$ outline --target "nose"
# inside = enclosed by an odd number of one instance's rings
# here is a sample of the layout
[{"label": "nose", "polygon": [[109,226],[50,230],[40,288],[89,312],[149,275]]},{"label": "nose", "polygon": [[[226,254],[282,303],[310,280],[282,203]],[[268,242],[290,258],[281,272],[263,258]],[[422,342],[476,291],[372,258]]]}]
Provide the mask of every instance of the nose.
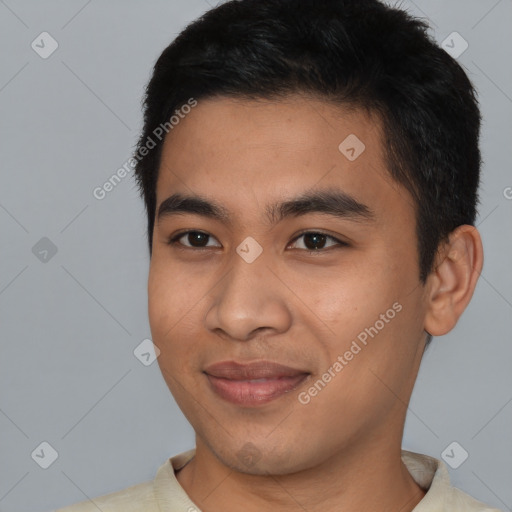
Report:
[{"label": "nose", "polygon": [[228,273],[213,290],[213,298],[205,319],[206,327],[213,332],[222,332],[231,339],[242,341],[247,341],[264,331],[279,333],[286,332],[290,327],[292,320],[292,315],[289,306],[290,302],[286,300],[286,286],[277,278],[269,267],[265,258],[261,256],[252,263],[247,263],[238,254],[234,254],[232,264]]}]

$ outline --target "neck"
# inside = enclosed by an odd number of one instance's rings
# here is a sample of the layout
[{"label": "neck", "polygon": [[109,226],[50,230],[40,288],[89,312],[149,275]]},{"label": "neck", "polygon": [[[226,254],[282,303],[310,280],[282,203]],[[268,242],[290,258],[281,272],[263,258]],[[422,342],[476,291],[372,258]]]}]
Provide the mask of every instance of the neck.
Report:
[{"label": "neck", "polygon": [[301,508],[310,512],[332,512],[342,510],[411,512],[426,493],[416,483],[401,460],[401,447],[400,440],[393,442],[388,439],[379,439],[375,437],[363,447],[358,443],[356,447],[344,449],[319,465],[292,474],[282,475],[253,475],[237,472],[223,465],[201,440],[197,439],[196,456],[177,474],[177,479],[190,497],[204,512],[235,512],[242,508],[247,512],[275,511],[294,512]]}]

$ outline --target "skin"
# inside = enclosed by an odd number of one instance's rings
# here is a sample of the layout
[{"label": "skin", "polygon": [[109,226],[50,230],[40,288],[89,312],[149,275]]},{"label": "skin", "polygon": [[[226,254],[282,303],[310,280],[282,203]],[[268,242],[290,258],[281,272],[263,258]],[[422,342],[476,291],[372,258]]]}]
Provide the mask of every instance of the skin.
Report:
[{"label": "skin", "polygon": [[[220,98],[202,100],[166,137],[157,186],[157,207],[172,194],[201,195],[222,205],[230,213],[230,223],[191,213],[163,216],[155,224],[148,288],[150,324],[154,343],[160,350],[159,365],[172,394],[196,432],[196,456],[176,476],[192,500],[205,512],[258,511],[412,510],[424,495],[400,459],[405,415],[424,350],[425,330],[436,336],[451,331],[472,296],[483,261],[481,240],[475,227],[461,225],[439,249],[435,268],[425,284],[420,283],[413,202],[407,191],[391,179],[386,168],[379,120],[360,110],[342,108],[313,98],[297,95],[276,101],[255,101]],[[242,362],[268,360],[308,371],[311,375],[298,388],[266,404],[251,408],[230,404],[214,393],[203,370],[210,364],[227,360]],[[266,204],[283,201],[313,190],[339,190],[349,194],[374,212],[372,219],[341,218],[325,213],[310,213],[271,224],[265,215]],[[298,401],[298,394],[308,390],[349,347],[358,334],[374,324],[396,302],[403,307],[322,390],[305,405]],[[365,149],[355,161],[349,161],[337,147],[351,133],[365,143]],[[256,260],[248,264],[235,250],[250,235],[264,250]],[[328,237],[315,253],[308,253],[303,231],[325,233],[349,244],[340,246]],[[207,234],[198,248],[184,235],[174,245],[167,243],[174,234],[193,229]],[[252,462],[241,456],[253,452]]]}]

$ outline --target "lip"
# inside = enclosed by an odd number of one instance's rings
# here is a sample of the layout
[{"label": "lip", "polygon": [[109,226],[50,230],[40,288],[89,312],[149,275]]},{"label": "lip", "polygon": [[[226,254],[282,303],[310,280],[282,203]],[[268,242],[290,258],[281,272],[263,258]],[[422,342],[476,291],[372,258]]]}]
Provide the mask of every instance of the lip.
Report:
[{"label": "lip", "polygon": [[269,361],[257,361],[245,364],[232,361],[224,361],[208,366],[204,371],[214,392],[225,400],[234,404],[249,407],[259,406],[275,400],[298,387],[311,373],[304,370],[283,365]]}]

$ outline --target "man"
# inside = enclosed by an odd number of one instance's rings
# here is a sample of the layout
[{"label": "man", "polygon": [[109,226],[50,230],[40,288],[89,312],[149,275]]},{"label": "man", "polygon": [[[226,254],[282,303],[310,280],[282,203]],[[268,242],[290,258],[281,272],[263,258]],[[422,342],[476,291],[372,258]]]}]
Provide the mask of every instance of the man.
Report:
[{"label": "man", "polygon": [[150,255],[149,316],[153,340],[160,352],[158,362],[172,394],[196,432],[196,448],[167,460],[151,481],[61,511],[293,511],[480,511],[492,509],[452,486],[443,461],[400,449],[406,412],[425,347],[432,339],[453,329],[472,296],[483,262],[482,243],[474,225],[480,164],[478,144],[480,116],[472,86],[461,67],[427,36],[425,24],[375,0],[245,0],[226,2],[187,27],[158,59],[145,98],[145,123],[134,158],[136,174],[147,209]]}]

